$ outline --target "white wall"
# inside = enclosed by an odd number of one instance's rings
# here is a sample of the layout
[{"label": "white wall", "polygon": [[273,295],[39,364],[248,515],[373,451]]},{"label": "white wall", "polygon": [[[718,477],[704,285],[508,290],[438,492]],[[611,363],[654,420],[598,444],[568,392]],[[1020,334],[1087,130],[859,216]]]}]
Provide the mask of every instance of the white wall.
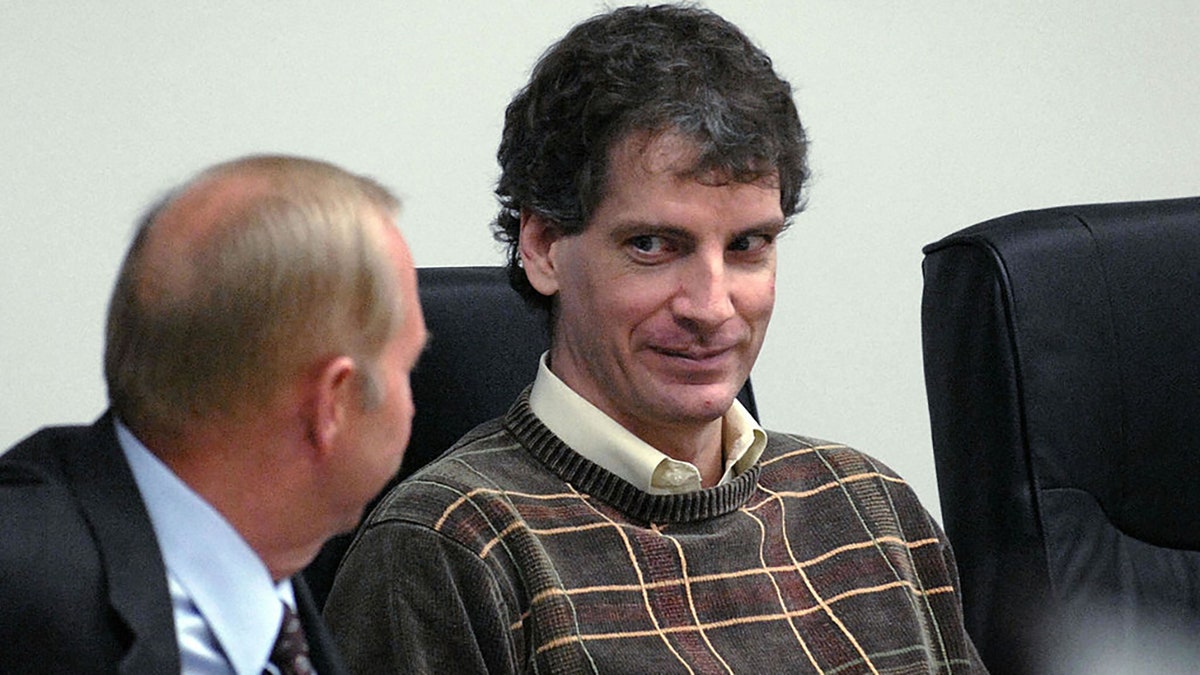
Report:
[{"label": "white wall", "polygon": [[[91,421],[105,406],[100,364],[105,301],[136,216],[161,191],[204,165],[247,152],[272,151],[315,155],[375,176],[404,196],[403,227],[420,265],[499,264],[500,256],[488,233],[501,112],[540,52],[574,23],[602,7],[594,1],[318,2],[102,2],[0,0],[0,447],[7,447],[41,424]],[[938,513],[921,366],[919,317],[921,245],[977,221],[1017,210],[1070,203],[1158,198],[1200,194],[1200,4],[1187,0],[1026,0],[902,3],[849,0],[714,0],[708,5],[736,22],[765,47],[791,82],[813,142],[811,204],[782,243],[779,300],[772,331],[754,376],[766,426],[845,441],[875,455],[908,477],[932,511]]]}]

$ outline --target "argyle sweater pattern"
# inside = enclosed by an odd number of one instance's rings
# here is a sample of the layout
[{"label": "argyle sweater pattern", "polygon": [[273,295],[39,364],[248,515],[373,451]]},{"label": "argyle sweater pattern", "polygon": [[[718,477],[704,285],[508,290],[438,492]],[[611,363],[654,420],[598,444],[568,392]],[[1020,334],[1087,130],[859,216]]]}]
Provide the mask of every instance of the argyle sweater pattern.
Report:
[{"label": "argyle sweater pattern", "polygon": [[773,432],[758,463],[726,485],[682,495],[649,495],[570,450],[530,411],[527,391],[504,417],[476,428],[447,453],[394,488],[365,521],[343,563],[324,611],[352,671],[363,673],[960,673],[985,671],[964,631],[952,555],[944,536],[905,483],[879,462],[843,446]]}]

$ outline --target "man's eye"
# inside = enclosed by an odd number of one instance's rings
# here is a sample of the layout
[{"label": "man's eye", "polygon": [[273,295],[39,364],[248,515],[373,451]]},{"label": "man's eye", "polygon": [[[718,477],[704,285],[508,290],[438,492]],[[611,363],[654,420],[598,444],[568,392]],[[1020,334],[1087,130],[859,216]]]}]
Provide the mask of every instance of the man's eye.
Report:
[{"label": "man's eye", "polygon": [[663,237],[655,235],[638,235],[629,239],[629,245],[635,249],[640,253],[651,254],[662,253],[666,248],[666,242]]},{"label": "man's eye", "polygon": [[760,251],[768,247],[773,242],[773,237],[765,234],[754,234],[736,237],[729,245],[730,250],[736,252],[755,252]]}]

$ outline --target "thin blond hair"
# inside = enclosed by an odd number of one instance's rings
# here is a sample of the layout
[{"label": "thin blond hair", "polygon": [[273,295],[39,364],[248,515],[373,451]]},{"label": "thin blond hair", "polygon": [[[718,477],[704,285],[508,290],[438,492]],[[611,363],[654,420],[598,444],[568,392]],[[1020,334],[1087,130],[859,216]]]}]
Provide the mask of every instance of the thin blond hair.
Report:
[{"label": "thin blond hair", "polygon": [[[393,267],[384,246],[383,227],[390,226],[400,203],[380,184],[321,161],[288,156],[252,156],[228,162],[202,172],[149,210],[141,222],[120,271],[109,306],[104,370],[113,412],[132,427],[174,433],[198,419],[214,415],[251,414],[289,380],[322,359],[346,353],[363,367],[365,405],[372,406],[382,395],[373,373],[378,355],[403,315]],[[228,208],[218,208],[208,234],[171,253],[169,261],[148,245],[165,213],[182,197],[212,181],[243,177],[265,182],[266,188]]]}]

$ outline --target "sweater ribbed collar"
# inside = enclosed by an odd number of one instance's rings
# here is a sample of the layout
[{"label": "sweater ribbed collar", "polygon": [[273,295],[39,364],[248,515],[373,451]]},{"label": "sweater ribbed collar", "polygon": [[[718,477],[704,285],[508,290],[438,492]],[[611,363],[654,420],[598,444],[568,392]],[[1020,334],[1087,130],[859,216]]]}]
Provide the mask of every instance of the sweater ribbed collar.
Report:
[{"label": "sweater ribbed collar", "polygon": [[728,514],[740,508],[749,498],[756,488],[760,469],[758,463],[730,482],[719,486],[683,494],[651,495],[637,488],[575,452],[548,429],[532,411],[529,405],[529,389],[526,389],[509,410],[504,419],[504,425],[517,439],[522,447],[549,470],[577,489],[617,508],[632,519],[650,523],[680,523],[700,521]]}]

